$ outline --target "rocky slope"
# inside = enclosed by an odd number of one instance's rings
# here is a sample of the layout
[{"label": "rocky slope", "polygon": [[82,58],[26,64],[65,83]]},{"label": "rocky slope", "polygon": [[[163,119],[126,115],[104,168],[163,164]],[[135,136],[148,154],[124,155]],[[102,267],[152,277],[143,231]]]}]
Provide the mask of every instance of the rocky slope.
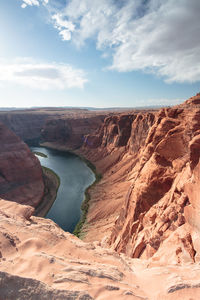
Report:
[{"label": "rocky slope", "polygon": [[[138,151],[143,145],[148,132],[154,121],[156,113],[146,112],[138,113],[134,112],[129,114],[124,114],[113,116],[106,118],[104,123],[99,132],[98,136],[88,136],[87,138],[89,142],[84,144],[79,152],[93,162],[99,171],[103,174],[103,178],[98,185],[91,189],[91,200],[87,223],[83,231],[88,234],[83,236],[86,241],[106,239],[110,234],[115,225],[115,221],[120,212],[131,183],[130,174],[131,170],[133,170],[138,160]],[[98,138],[98,142],[96,145],[95,142]]]},{"label": "rocky slope", "polygon": [[102,122],[104,118],[110,112],[103,112],[99,111],[95,112],[82,109],[50,108],[40,108],[36,109],[32,109],[12,111],[8,112],[0,111],[0,122],[4,123],[4,125],[15,133],[24,141],[30,144],[37,144],[41,140],[42,136],[42,128],[45,132],[46,138],[51,141],[58,141],[64,143],[67,138],[69,143],[69,136],[71,139],[71,145],[76,147],[80,145],[83,140],[83,135],[87,133],[87,134],[92,132],[92,130],[98,128]]},{"label": "rocky slope", "polygon": [[[103,178],[98,185],[91,189],[91,199],[87,222],[83,229],[85,241],[102,240],[104,244],[108,245],[118,252],[123,253],[131,257],[156,260],[162,263],[178,263],[193,262],[198,260],[198,251],[195,247],[196,235],[191,228],[191,222],[197,223],[198,212],[194,213],[195,204],[199,200],[190,200],[198,195],[198,180],[195,186],[196,196],[187,188],[195,179],[196,170],[200,155],[200,96],[198,95],[188,100],[183,104],[176,107],[163,109],[158,112],[137,112],[113,115],[105,118],[104,123],[95,134],[85,135],[83,146],[77,152],[91,160],[103,174]],[[65,148],[67,143],[59,145]],[[165,249],[170,249],[170,253]]]},{"label": "rocky slope", "polygon": [[[111,236],[109,242],[115,250],[125,253],[132,257],[145,258],[151,258],[157,261],[172,263],[184,263],[189,261],[193,262],[198,260],[198,248],[194,246],[195,234],[188,225],[189,216],[186,218],[185,211],[190,215],[193,208],[189,208],[195,200],[191,193],[191,188],[188,192],[188,187],[199,177],[194,174],[198,173],[200,152],[200,130],[200,107],[193,107],[193,101],[188,101],[182,106],[175,108],[161,110],[149,132],[144,145],[140,150],[138,163],[130,173],[133,178],[123,207],[117,219]],[[199,95],[191,100],[200,100]]]},{"label": "rocky slope", "polygon": [[45,141],[56,143],[65,146],[69,149],[75,149],[80,147],[83,143],[86,135],[95,132],[103,122],[105,115],[92,115],[88,112],[82,115],[80,113],[73,117],[64,115],[65,116],[53,117],[48,119],[42,129],[41,135],[43,140]]},{"label": "rocky slope", "polygon": [[0,300],[35,300],[51,299],[54,300],[62,299],[75,300],[90,300],[94,299],[101,300],[108,300],[112,299],[121,300],[148,300],[180,299],[184,300],[193,299],[199,299],[200,291],[200,268],[199,264],[190,263],[184,266],[169,265],[161,267],[158,263],[145,260],[131,259],[122,254],[118,254],[110,249],[102,247],[99,242],[93,243],[85,243],[72,235],[63,231],[52,221],[32,216],[33,208],[8,201],[0,200],[0,252]]},{"label": "rocky slope", "polygon": [[[198,202],[199,184],[198,177],[200,150],[200,96],[196,95],[178,107],[163,109],[158,113],[150,113],[119,117],[107,119],[99,134],[98,150],[89,149],[86,144],[82,149],[83,153],[92,159],[104,174],[103,179],[91,192],[92,198],[86,225],[84,228],[86,241],[92,241],[96,239],[102,239],[118,252],[123,253],[131,257],[155,260],[161,263],[182,263],[198,261],[199,257],[198,232],[198,219],[199,211]],[[121,133],[127,128],[126,135]],[[91,141],[94,137],[88,137]]]},{"label": "rocky slope", "polygon": [[43,196],[44,190],[42,171],[40,164],[37,158],[33,154],[25,143],[18,137],[1,123],[0,124],[0,141],[1,145],[0,150],[0,197],[4,198],[4,199],[30,205],[35,207],[41,200]]},{"label": "rocky slope", "polygon": [[45,122],[49,116],[49,114],[44,112],[38,112],[30,111],[26,111],[0,112],[0,121],[8,128],[17,134],[20,138],[26,142],[29,142],[34,143],[39,141],[41,134],[41,130],[45,123]]},{"label": "rocky slope", "polygon": [[[84,242],[68,233],[64,232],[52,221],[33,217],[33,208],[4,200],[0,200],[0,300],[15,299],[99,299],[147,299],[151,300],[170,299],[200,299],[200,227],[199,223],[200,209],[199,200],[200,184],[200,95],[196,95],[179,106],[150,112],[131,112],[112,114],[91,127],[82,119],[83,130],[77,120],[70,129],[69,123],[61,118],[46,123],[43,132],[43,138],[48,146],[64,149],[80,147],[76,152],[90,159],[103,174],[103,179],[90,190],[91,198],[87,221],[83,228]],[[77,145],[74,139],[74,134],[78,140]]]}]

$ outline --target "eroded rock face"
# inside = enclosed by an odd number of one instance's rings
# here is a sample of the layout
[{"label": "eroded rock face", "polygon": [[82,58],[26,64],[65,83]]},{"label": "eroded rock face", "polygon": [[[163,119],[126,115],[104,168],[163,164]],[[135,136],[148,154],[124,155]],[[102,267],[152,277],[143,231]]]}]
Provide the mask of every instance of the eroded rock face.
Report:
[{"label": "eroded rock face", "polygon": [[24,204],[28,204],[34,207],[40,202],[43,196],[44,190],[42,171],[39,161],[24,142],[12,132],[8,129],[0,122],[0,141],[1,145],[0,150],[0,196],[7,200],[14,201]]},{"label": "eroded rock face", "polygon": [[[73,129],[60,118],[50,131],[49,124],[45,130],[49,139],[56,148],[57,139],[64,149],[71,147],[80,146],[78,152],[91,160],[103,174],[103,179],[90,190],[91,198],[87,222],[83,229],[85,242],[63,231],[52,221],[32,216],[33,208],[4,200],[0,200],[0,299],[23,299],[27,294],[22,292],[24,287],[29,290],[30,299],[70,299],[171,299],[200,299],[200,293],[200,224],[200,206],[199,202],[200,186],[200,113],[199,96],[197,95],[178,107],[163,109],[158,112],[132,112],[108,116],[98,129],[96,124],[91,130],[91,134],[88,133],[88,127],[73,124]],[[10,145],[5,147],[6,154],[15,142],[11,139]],[[71,134],[72,130],[79,141],[76,145]],[[12,165],[8,165],[10,171],[12,176]]]},{"label": "eroded rock face", "polygon": [[191,298],[198,299],[200,295],[200,269],[199,264],[194,263],[189,265],[176,267],[175,265],[161,266],[157,263],[144,260],[133,259],[122,254],[118,254],[110,249],[104,248],[100,242],[86,243],[59,228],[53,221],[46,219],[30,216],[33,210],[32,207],[18,204],[14,202],[10,202],[0,199],[0,206],[0,299],[5,300],[28,299],[32,300],[53,299],[85,300],[100,299],[108,300],[112,299],[121,300],[142,300],[179,299],[187,300]]},{"label": "eroded rock face", "polygon": [[136,165],[132,170],[134,178],[131,182],[129,190],[127,194],[126,201],[115,223],[109,242],[112,247],[119,252],[124,252],[132,257],[147,258],[165,263],[178,263],[193,262],[197,259],[199,250],[194,245],[196,239],[192,227],[198,229],[198,222],[199,210],[197,206],[199,190],[199,178],[197,175],[198,164],[200,156],[199,130],[200,126],[200,108],[196,106],[192,107],[193,103],[197,104],[195,96],[192,101],[188,101],[179,108],[171,108],[161,110],[156,118],[154,125],[150,129],[144,145],[140,150],[138,157],[140,157]]},{"label": "eroded rock face", "polygon": [[1,122],[8,128],[12,131],[24,141],[33,143],[37,143],[39,140],[41,136],[41,131],[46,121],[50,114],[46,113],[39,113],[32,111],[25,111],[23,112],[18,111],[14,112],[1,112],[0,115],[0,122]]},{"label": "eroded rock face", "polygon": [[[194,245],[194,235],[191,228],[185,218],[186,211],[191,215],[195,216],[190,207],[190,196],[186,193],[185,186],[194,176],[194,171],[199,162],[200,152],[200,108],[198,103],[199,95],[187,100],[184,104],[171,108],[163,109],[158,112],[150,112],[119,114],[107,117],[95,135],[87,135],[87,139],[78,152],[84,155],[92,161],[103,174],[103,178],[98,185],[90,189],[91,197],[90,207],[87,219],[87,224],[83,229],[85,241],[101,240],[120,253],[123,252],[132,257],[158,260],[163,263],[176,263],[193,262],[197,259],[198,255]],[[195,188],[198,195],[198,180]],[[166,253],[169,247],[170,255]],[[194,220],[198,219],[198,213]]]},{"label": "eroded rock face", "polygon": [[85,137],[87,134],[94,133],[99,128],[103,121],[105,115],[98,115],[93,117],[91,116],[87,117],[87,114],[82,116],[77,115],[72,118],[64,116],[65,117],[57,117],[47,120],[43,128],[41,133],[43,141],[46,142],[55,143],[64,146],[68,149],[73,149],[80,148],[85,141]]},{"label": "eroded rock face", "polygon": [[[87,219],[88,225],[83,228],[85,241],[91,241],[97,239],[102,239],[106,240],[110,234],[112,230],[118,230],[117,225],[115,221],[118,217],[122,208],[124,201],[126,202],[129,197],[131,182],[133,177],[137,176],[138,168],[139,152],[145,143],[149,131],[155,120],[156,112],[142,112],[130,112],[127,114],[123,114],[107,117],[99,130],[97,135],[87,136],[90,142],[98,140],[96,147],[92,147],[85,143],[82,147],[79,152],[93,162],[97,168],[103,174],[103,178],[95,187],[90,190],[91,196],[91,203]],[[166,190],[169,184],[166,179]],[[152,175],[155,177],[155,186],[157,174]],[[123,221],[126,217],[124,214]],[[164,193],[164,191],[159,192]]]}]

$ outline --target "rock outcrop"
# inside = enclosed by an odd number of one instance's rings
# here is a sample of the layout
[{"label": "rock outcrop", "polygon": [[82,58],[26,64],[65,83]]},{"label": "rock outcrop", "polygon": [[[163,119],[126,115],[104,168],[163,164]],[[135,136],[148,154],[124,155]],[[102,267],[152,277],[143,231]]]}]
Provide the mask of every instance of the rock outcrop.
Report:
[{"label": "rock outcrop", "polygon": [[[43,131],[43,139],[50,146],[65,150],[79,148],[75,151],[91,160],[103,175],[103,179],[90,189],[91,200],[86,223],[82,229],[84,242],[63,231],[52,221],[32,216],[33,208],[4,200],[0,200],[0,299],[26,299],[25,286],[29,292],[29,299],[92,299],[147,299],[151,300],[170,299],[200,299],[200,293],[200,206],[199,202],[200,184],[200,95],[191,98],[181,105],[156,111],[150,111],[118,113],[97,118],[92,128],[90,121],[82,116],[78,119],[59,117],[47,121]],[[9,146],[13,150],[11,142],[6,151],[9,153]],[[12,165],[8,166],[12,175]]]},{"label": "rock outcrop", "polygon": [[0,115],[0,122],[4,123],[4,125],[12,131],[24,141],[28,143],[32,143],[34,144],[38,142],[41,136],[41,131],[45,123],[49,116],[48,112],[36,112],[29,110],[25,111],[21,111],[1,112]]},{"label": "rock outcrop", "polygon": [[[185,218],[184,209],[189,215],[189,210],[187,207],[192,199],[186,191],[185,188],[196,170],[200,155],[199,133],[200,123],[200,107],[192,107],[194,101],[194,97],[192,102],[187,101],[183,106],[175,108],[164,109],[159,112],[154,124],[151,128],[146,139],[144,147],[140,150],[138,163],[130,173],[137,171],[131,183],[129,191],[127,195],[126,201],[117,219],[110,239],[110,243],[115,250],[126,253],[132,257],[145,258],[150,258],[164,262],[173,263],[171,262],[183,263],[187,261],[195,261],[197,251],[194,247],[192,235]],[[195,100],[199,100],[197,96]]]},{"label": "rock outcrop", "polygon": [[19,203],[26,204],[30,205],[34,207],[38,205],[38,204],[42,199],[44,191],[44,187],[42,171],[39,161],[24,142],[12,132],[8,129],[0,122],[0,141],[1,145],[0,150],[0,196],[7,200],[14,201]]},{"label": "rock outcrop", "polygon": [[105,116],[103,115],[89,116],[88,117],[86,113],[83,115],[78,114],[72,118],[68,116],[56,117],[48,119],[43,127],[41,134],[43,141],[53,143],[64,146],[68,149],[72,149],[73,150],[80,147],[84,142],[86,135],[95,132],[99,128],[103,121]]},{"label": "rock outcrop", "polygon": [[[150,111],[119,113],[106,117],[98,130],[91,127],[91,133],[87,133],[88,130],[82,131],[82,139],[78,139],[79,143],[77,153],[83,155],[93,162],[97,168],[103,175],[103,179],[94,187],[90,191],[91,197],[90,206],[87,218],[87,224],[83,227],[84,241],[102,240],[118,252],[122,252],[134,258],[153,259],[170,263],[175,262],[182,263],[195,260],[197,256],[193,243],[193,239],[188,222],[186,222],[184,210],[191,216],[193,207],[185,209],[190,203],[190,199],[185,189],[198,163],[200,155],[200,104],[199,106],[200,96],[198,95],[191,98],[181,105],[171,108],[162,109],[158,111]],[[55,128],[57,133],[61,132],[63,137],[67,134],[66,139],[58,138],[47,122],[44,133],[53,132],[53,137],[52,141],[46,133],[48,145],[67,149],[75,145],[68,134],[68,129],[62,120],[57,120]],[[171,255],[165,254],[168,246],[171,250]],[[81,126],[78,131],[81,137]],[[73,123],[73,130],[77,131]]]},{"label": "rock outcrop", "polygon": [[3,111],[0,112],[0,122],[4,123],[4,125],[12,131],[24,141],[30,144],[38,144],[41,140],[43,135],[45,137],[45,141],[49,141],[53,142],[64,143],[67,141],[71,148],[75,148],[80,145],[83,141],[84,135],[95,131],[101,125],[103,121],[105,116],[109,114],[109,112],[95,112],[82,109],[58,108],[39,108],[37,109],[31,109],[11,111],[7,112]]},{"label": "rock outcrop", "polygon": [[102,247],[101,243],[97,242],[93,243],[85,243],[72,235],[63,231],[53,221],[31,216],[34,208],[3,200],[0,200],[0,243],[0,300],[14,300],[18,299],[22,300],[65,299],[90,300],[94,299],[101,300],[108,300],[112,299],[121,300],[140,300],[181,299],[185,300],[192,299],[198,299],[200,294],[200,268],[199,264],[189,264],[177,267],[173,265],[161,266],[157,263],[145,260],[131,259],[122,254],[118,254],[110,249]]},{"label": "rock outcrop", "polygon": [[91,159],[104,174],[103,179],[98,185],[91,190],[91,202],[86,225],[83,229],[85,233],[84,241],[92,241],[96,239],[102,239],[118,252],[134,258],[150,259],[164,263],[183,263],[198,261],[199,253],[197,245],[199,207],[198,209],[199,178],[197,174],[200,151],[200,96],[198,95],[188,100],[182,105],[172,108],[163,109],[156,113],[131,114],[120,116],[112,116],[106,119],[97,136],[87,136],[88,141],[98,140],[97,148],[90,147],[85,143],[81,149],[82,153]]},{"label": "rock outcrop", "polygon": [[[164,263],[183,263],[187,261],[195,261],[198,256],[191,232],[191,227],[185,218],[185,214],[194,216],[193,208],[190,204],[190,198],[185,187],[194,175],[194,171],[198,164],[200,153],[200,108],[199,104],[200,96],[198,95],[189,99],[183,104],[176,107],[163,109],[158,112],[132,112],[117,114],[105,118],[103,125],[95,133],[85,135],[83,145],[77,152],[89,158],[103,174],[103,178],[99,184],[91,189],[91,198],[90,207],[87,219],[87,225],[83,228],[85,241],[103,240],[119,253],[123,252],[132,257],[138,258],[159,260]],[[166,248],[171,248],[171,255],[167,254]],[[194,186],[198,193],[198,183]],[[197,219],[197,217],[189,219]]]},{"label": "rock outcrop", "polygon": [[[130,187],[131,178],[129,173],[134,169],[138,159],[138,151],[144,144],[146,138],[155,118],[156,112],[131,112],[127,114],[119,114],[114,116],[110,116],[106,118],[103,125],[99,130],[97,135],[87,136],[87,142],[84,143],[81,149],[77,152],[86,157],[94,163],[97,168],[97,170],[103,174],[103,178],[95,187],[90,190],[91,198],[90,207],[87,219],[87,225],[83,228],[84,234],[84,239],[87,241],[106,239],[114,228],[116,219],[119,215],[127,193]],[[98,141],[95,147],[95,141]]]}]

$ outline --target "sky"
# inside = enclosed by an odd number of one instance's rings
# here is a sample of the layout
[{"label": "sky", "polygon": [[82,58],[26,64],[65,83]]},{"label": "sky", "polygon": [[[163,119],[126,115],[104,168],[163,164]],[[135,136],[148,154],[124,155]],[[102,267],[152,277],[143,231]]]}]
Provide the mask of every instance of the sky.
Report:
[{"label": "sky", "polygon": [[200,91],[200,0],[67,0],[0,0],[0,107],[64,106],[95,107],[131,107],[161,105],[174,105],[182,102]]}]

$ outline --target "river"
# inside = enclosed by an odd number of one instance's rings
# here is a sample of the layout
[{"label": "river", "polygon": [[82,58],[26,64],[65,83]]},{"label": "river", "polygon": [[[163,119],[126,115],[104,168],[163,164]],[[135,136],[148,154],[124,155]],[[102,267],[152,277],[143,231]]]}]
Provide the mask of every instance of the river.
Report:
[{"label": "river", "polygon": [[73,232],[74,229],[80,218],[81,212],[81,204],[84,198],[84,194],[87,187],[91,185],[95,180],[95,176],[91,169],[77,156],[71,153],[48,149],[43,147],[31,147],[31,151],[41,152],[47,155],[47,158],[36,155],[40,161],[41,165],[49,168],[56,172],[60,179],[60,186],[58,190],[57,197],[54,203],[49,211],[45,217],[51,219],[56,223],[63,229],[69,232]]}]

